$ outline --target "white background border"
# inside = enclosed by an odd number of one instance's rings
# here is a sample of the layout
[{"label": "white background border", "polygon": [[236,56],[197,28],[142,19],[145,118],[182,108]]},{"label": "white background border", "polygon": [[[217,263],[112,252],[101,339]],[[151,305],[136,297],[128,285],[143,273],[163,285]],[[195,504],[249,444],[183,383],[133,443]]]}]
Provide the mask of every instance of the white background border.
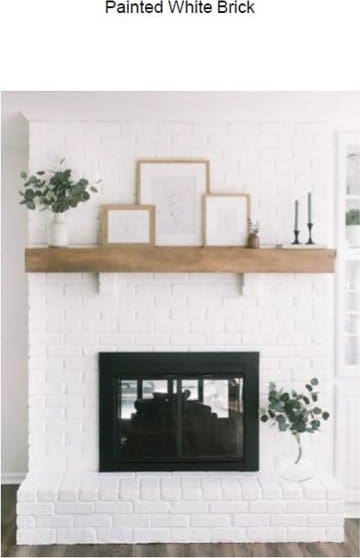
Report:
[{"label": "white background border", "polygon": [[105,15],[104,0],[65,0],[55,3],[44,0],[4,0],[1,4],[0,19],[2,26],[0,37],[1,88],[8,90],[142,90],[267,90],[271,89],[292,90],[348,90],[360,88],[360,75],[358,71],[360,4],[358,0],[265,0],[255,0],[256,15],[203,15],[169,16],[152,15],[134,16]]}]

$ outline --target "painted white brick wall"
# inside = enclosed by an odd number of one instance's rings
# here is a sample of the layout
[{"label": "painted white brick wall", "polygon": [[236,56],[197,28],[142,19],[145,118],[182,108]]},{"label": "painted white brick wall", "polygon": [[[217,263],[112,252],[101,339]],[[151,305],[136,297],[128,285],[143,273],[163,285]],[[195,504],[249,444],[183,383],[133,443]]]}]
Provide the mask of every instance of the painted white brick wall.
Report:
[{"label": "painted white brick wall", "polygon": [[[243,285],[240,276],[221,274],[102,274],[100,293],[95,274],[29,274],[29,342],[30,470],[73,470],[96,471],[98,467],[97,355],[99,351],[134,351],[259,350],[261,354],[261,392],[265,393],[270,379],[299,386],[313,375],[321,378],[325,404],[332,409],[332,278],[322,275],[268,274],[246,274]],[[60,158],[64,157],[76,176],[84,175],[95,180],[102,178],[99,195],[67,214],[73,243],[97,243],[99,222],[99,206],[104,203],[133,203],[135,198],[135,159],[149,157],[208,157],[211,162],[211,190],[215,192],[247,192],[251,194],[252,214],[261,222],[261,238],[266,244],[291,239],[294,198],[300,198],[302,231],[305,236],[306,192],[313,190],[316,240],[324,243],[329,237],[329,222],[332,206],[332,194],[328,177],[331,134],[325,123],[277,122],[30,122],[30,170],[55,168]],[[332,427],[331,422],[316,439],[315,450],[323,467],[330,469],[332,462]],[[29,212],[29,244],[46,243],[47,215],[43,212]],[[261,457],[263,470],[271,468],[274,436],[265,425],[261,433]]]},{"label": "painted white brick wall", "polygon": [[[99,351],[174,351],[261,350],[261,389],[264,395],[269,381],[273,380],[298,386],[313,376],[321,378],[324,404],[331,407],[331,390],[326,389],[331,370],[329,347],[330,322],[327,317],[330,292],[329,280],[323,276],[247,275],[242,295],[237,276],[178,276],[177,280],[150,274],[113,275],[117,289],[110,295],[98,292],[97,279],[93,275],[69,274],[43,275],[38,274],[29,276],[30,320],[29,397],[30,411],[30,470],[98,470],[98,381],[97,356]],[[322,465],[327,469],[331,463],[331,423],[316,438],[315,447]],[[261,428],[262,468],[271,466],[274,435],[266,425]],[[315,309],[311,294],[317,290]],[[59,289],[54,295],[54,282]]]},{"label": "painted white brick wall", "polygon": [[[286,495],[286,483],[275,478],[253,473],[181,473],[107,473],[51,474],[44,480],[42,473],[30,473],[18,492],[17,517],[17,544],[88,543],[210,542],[228,541],[232,542],[343,541],[343,492],[340,486],[330,478],[322,476],[321,480],[295,484],[298,490],[295,499],[290,502]],[[64,494],[68,499],[70,485],[73,489],[71,502],[63,502]],[[80,487],[84,484],[92,488],[91,493],[83,493]],[[247,489],[257,487],[257,502],[251,498],[253,492]],[[309,495],[316,485],[318,492],[314,499]],[[191,486],[197,486],[200,493],[188,491]],[[228,482],[233,488],[232,497],[227,489]],[[50,500],[44,504],[42,497],[46,493]],[[49,481],[56,490],[48,493]],[[134,490],[128,491],[129,483]]]},{"label": "painted white brick wall", "polygon": [[[225,474],[215,481],[200,475],[180,478],[163,474],[138,481],[138,477],[103,475],[98,487],[92,475],[98,468],[98,380],[97,359],[98,351],[260,351],[261,394],[264,398],[269,380],[298,387],[313,376],[321,378],[322,402],[332,412],[333,384],[332,302],[333,280],[331,276],[307,274],[247,274],[243,277],[226,274],[100,274],[100,291],[95,274],[29,274],[29,453],[30,473],[19,494],[18,541],[28,543],[191,541],[342,540],[341,501],[328,502],[330,497],[341,498],[329,481],[330,490],[309,484],[305,490],[295,483],[276,484],[268,477],[246,476],[235,483]],[[302,232],[305,237],[306,193],[313,191],[316,241],[331,242],[333,195],[329,178],[332,163],[330,130],[325,123],[279,122],[149,122],[30,122],[30,170],[54,168],[63,156],[76,175],[101,180],[100,194],[67,215],[72,243],[89,244],[98,242],[99,208],[103,203],[135,203],[135,159],[150,157],[205,157],[211,160],[211,191],[216,192],[250,192],[253,217],[260,220],[262,243],[284,242],[291,240],[294,198],[300,199]],[[333,426],[331,420],[312,444],[321,469],[332,473]],[[261,470],[271,474],[274,454],[286,439],[261,425]],[[29,244],[46,243],[47,214],[31,211],[29,218]]]},{"label": "painted white brick wall", "polygon": [[[135,198],[135,159],[151,157],[203,157],[211,160],[211,187],[213,192],[247,192],[251,194],[253,216],[260,220],[262,241],[266,243],[284,242],[290,239],[293,226],[293,203],[295,198],[301,199],[300,220],[304,240],[306,216],[305,208],[306,193],[312,189],[314,195],[315,237],[320,243],[328,240],[328,230],[329,200],[332,196],[330,178],[331,160],[331,134],[327,123],[299,122],[156,122],[142,121],[112,123],[108,122],[30,122],[30,169],[55,168],[59,160],[64,157],[76,176],[84,175],[95,180],[102,178],[101,194],[67,215],[73,243],[96,243],[98,236],[98,207],[103,203],[133,203]],[[34,212],[30,215],[29,243],[40,243],[46,241],[45,216]]]}]

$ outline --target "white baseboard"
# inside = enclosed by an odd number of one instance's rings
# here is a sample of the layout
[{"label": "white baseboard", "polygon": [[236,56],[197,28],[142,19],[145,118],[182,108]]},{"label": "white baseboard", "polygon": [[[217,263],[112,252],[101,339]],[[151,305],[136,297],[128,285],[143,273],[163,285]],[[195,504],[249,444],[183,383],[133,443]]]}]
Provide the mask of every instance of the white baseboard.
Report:
[{"label": "white baseboard", "polygon": [[1,484],[20,484],[25,478],[26,474],[25,472],[23,473],[2,473],[1,476]]}]

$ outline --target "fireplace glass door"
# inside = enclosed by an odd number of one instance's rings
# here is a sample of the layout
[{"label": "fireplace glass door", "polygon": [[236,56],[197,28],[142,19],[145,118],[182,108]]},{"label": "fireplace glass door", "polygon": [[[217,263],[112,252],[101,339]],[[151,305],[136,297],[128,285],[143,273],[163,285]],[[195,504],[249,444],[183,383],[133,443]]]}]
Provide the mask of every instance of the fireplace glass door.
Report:
[{"label": "fireplace glass door", "polygon": [[[171,366],[171,356],[165,353],[153,353],[148,357],[153,361],[148,371],[144,372],[144,362],[134,361],[130,371],[121,361],[113,368],[115,358],[105,359],[113,353],[102,353],[100,362],[113,362],[109,370],[103,363],[100,367],[100,470],[198,469],[203,467],[216,468],[222,463],[236,469],[245,461],[245,423],[255,416],[253,432],[247,435],[257,441],[257,389],[251,394],[251,382],[242,365],[240,366],[226,358],[222,373],[217,366],[205,366],[199,371],[199,353],[192,354],[187,364],[183,353],[181,359],[185,364],[183,372],[179,371],[179,364]],[[152,371],[157,357],[160,361],[157,373]],[[257,387],[257,369],[253,375]],[[196,369],[192,371],[192,359]],[[249,404],[253,409],[246,409]],[[248,392],[247,402],[245,396]]]},{"label": "fireplace glass door", "polygon": [[169,378],[165,379],[154,378],[132,380],[127,378],[117,380],[117,412],[115,442],[116,455],[125,461],[132,461],[140,458],[151,462],[176,458],[193,460],[197,458],[211,460],[221,457],[235,457],[243,459],[243,378],[210,378],[195,379]]}]

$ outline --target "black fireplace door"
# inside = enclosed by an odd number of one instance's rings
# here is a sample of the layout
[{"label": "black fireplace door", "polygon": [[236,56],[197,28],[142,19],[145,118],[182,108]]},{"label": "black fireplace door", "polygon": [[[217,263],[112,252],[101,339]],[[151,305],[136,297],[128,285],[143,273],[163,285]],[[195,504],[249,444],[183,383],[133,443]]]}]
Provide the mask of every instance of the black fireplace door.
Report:
[{"label": "black fireplace door", "polygon": [[139,470],[258,470],[258,353],[100,353],[100,471]]}]

